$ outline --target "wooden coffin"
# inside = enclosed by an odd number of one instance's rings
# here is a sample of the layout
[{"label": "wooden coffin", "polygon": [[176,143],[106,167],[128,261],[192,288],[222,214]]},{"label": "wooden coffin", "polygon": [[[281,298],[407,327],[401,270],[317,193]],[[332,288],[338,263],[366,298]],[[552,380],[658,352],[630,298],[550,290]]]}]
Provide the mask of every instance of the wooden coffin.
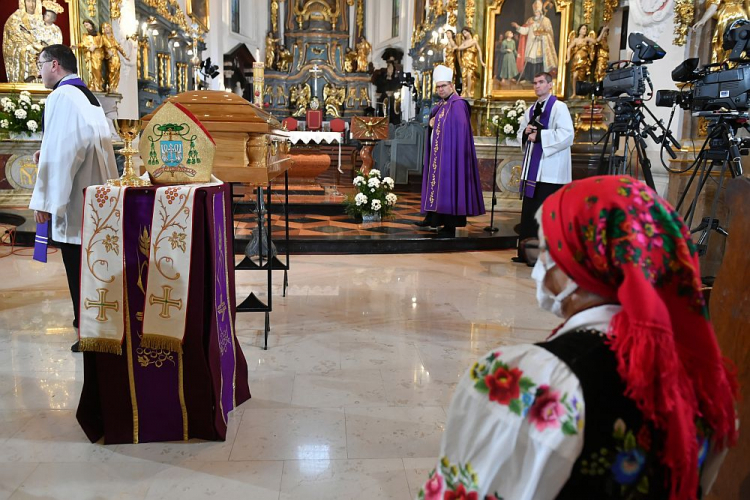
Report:
[{"label": "wooden coffin", "polygon": [[[222,181],[244,183],[254,186],[265,185],[273,178],[283,173],[291,167],[292,163],[289,153],[290,148],[287,136],[276,119],[236,94],[222,91],[189,91],[169,98],[169,101],[179,103],[192,112],[209,132],[216,143],[216,149],[212,174]],[[149,121],[158,109],[143,118],[144,130]]]}]

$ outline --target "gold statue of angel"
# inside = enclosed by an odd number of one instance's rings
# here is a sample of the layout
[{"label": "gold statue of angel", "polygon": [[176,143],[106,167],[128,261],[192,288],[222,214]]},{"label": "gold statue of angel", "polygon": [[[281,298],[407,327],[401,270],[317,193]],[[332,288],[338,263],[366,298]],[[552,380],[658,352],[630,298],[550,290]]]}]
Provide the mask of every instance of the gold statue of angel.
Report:
[{"label": "gold statue of angel", "polygon": [[327,83],[324,87],[323,91],[325,110],[327,116],[337,118],[341,117],[341,111],[345,98],[345,87],[339,87],[332,83]]},{"label": "gold statue of angel", "polygon": [[290,101],[297,109],[292,114],[292,116],[297,117],[305,116],[311,97],[311,89],[308,83],[301,83],[294,87],[293,86]]}]

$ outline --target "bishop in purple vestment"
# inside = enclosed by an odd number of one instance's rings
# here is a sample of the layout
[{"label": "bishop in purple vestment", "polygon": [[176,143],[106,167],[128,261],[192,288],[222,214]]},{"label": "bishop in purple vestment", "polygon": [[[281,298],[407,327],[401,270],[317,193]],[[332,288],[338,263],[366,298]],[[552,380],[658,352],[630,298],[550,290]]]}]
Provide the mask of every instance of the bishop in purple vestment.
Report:
[{"label": "bishop in purple vestment", "polygon": [[433,76],[437,93],[442,100],[432,109],[430,116],[430,129],[431,133],[426,154],[423,175],[421,210],[427,217],[417,225],[426,226],[442,226],[440,233],[449,236],[455,236],[455,227],[465,227],[467,216],[475,216],[484,214],[485,210],[478,168],[478,164],[470,121],[470,108],[468,103],[456,94],[452,81],[453,71],[442,65],[435,68]]}]

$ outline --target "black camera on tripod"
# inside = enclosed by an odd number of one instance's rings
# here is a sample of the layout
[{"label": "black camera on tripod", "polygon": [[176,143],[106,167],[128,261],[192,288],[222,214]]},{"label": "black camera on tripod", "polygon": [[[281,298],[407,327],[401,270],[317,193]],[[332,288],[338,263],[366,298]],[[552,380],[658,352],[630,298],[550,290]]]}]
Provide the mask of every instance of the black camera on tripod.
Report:
[{"label": "black camera on tripod", "polygon": [[[575,95],[592,95],[611,100],[619,98],[624,94],[633,98],[641,97],[646,92],[646,83],[649,79],[648,70],[643,64],[647,64],[664,57],[666,53],[658,44],[639,33],[631,33],[628,38],[628,43],[633,53],[632,61],[617,61],[609,64],[605,77],[599,82],[576,82]],[[616,65],[624,65],[616,69]]]},{"label": "black camera on tripod", "polygon": [[692,89],[686,91],[670,90],[657,91],[655,105],[665,107],[679,106],[683,109],[697,113],[715,111],[747,111],[750,107],[750,59],[743,57],[743,53],[750,48],[750,21],[743,19],[733,21],[724,33],[722,47],[731,51],[728,62],[738,63],[736,67],[727,69],[725,63],[711,64],[699,69],[699,58],[689,58],[672,71],[672,81],[692,84]]}]

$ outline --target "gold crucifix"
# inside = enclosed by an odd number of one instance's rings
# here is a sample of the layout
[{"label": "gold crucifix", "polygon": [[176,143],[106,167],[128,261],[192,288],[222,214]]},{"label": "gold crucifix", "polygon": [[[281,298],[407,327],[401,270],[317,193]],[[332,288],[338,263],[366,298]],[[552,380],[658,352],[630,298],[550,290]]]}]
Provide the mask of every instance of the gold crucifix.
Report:
[{"label": "gold crucifix", "polygon": [[174,300],[170,298],[171,292],[173,288],[164,284],[162,287],[163,291],[163,297],[157,297],[153,294],[150,295],[149,300],[149,305],[161,304],[162,310],[159,316],[166,319],[171,319],[169,307],[172,306],[176,307],[180,311],[182,307],[182,299]]},{"label": "gold crucifix", "polygon": [[100,322],[105,322],[109,320],[106,313],[108,309],[112,309],[115,311],[119,311],[119,301],[110,302],[106,302],[106,295],[108,290],[100,287],[97,291],[99,295],[98,300],[85,299],[84,304],[85,308],[88,309],[95,307],[99,308],[98,314],[96,320]]}]

